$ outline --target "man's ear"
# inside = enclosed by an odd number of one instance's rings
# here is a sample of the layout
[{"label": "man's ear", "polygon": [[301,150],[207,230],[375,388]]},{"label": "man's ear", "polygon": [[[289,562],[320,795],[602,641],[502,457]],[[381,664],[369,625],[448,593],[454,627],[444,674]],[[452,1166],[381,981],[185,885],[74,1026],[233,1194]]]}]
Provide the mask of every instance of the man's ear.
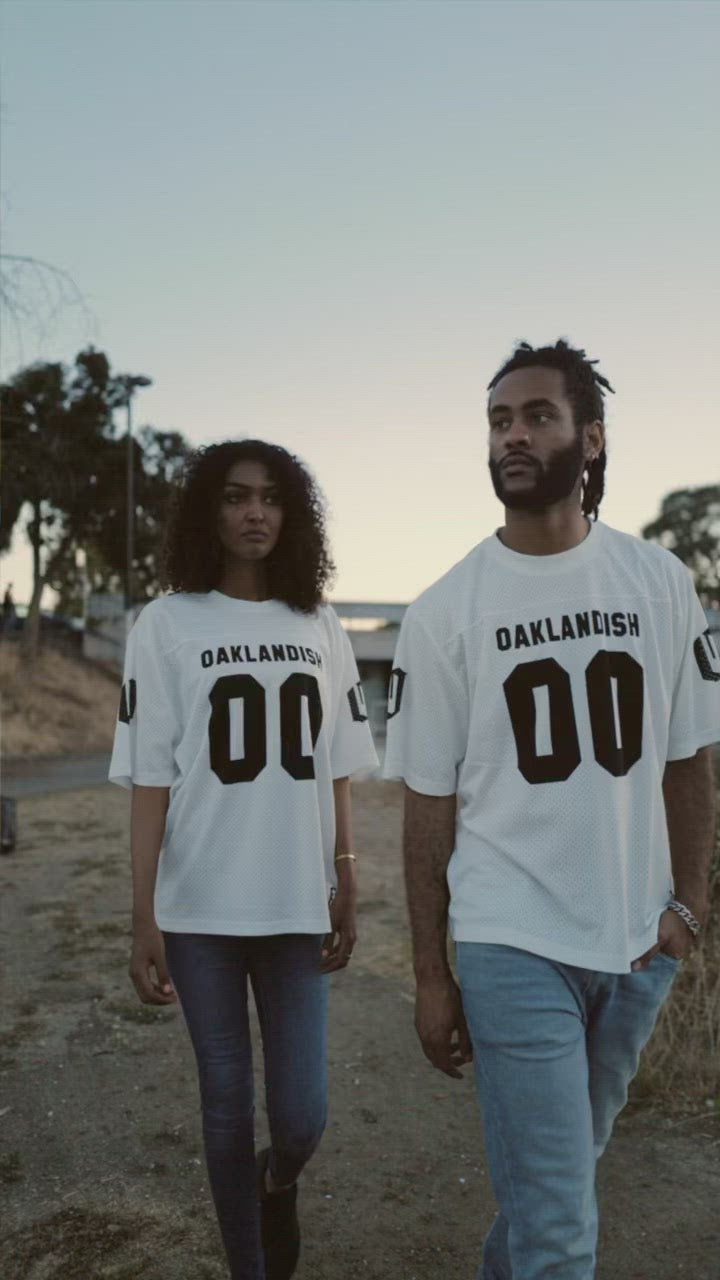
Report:
[{"label": "man's ear", "polygon": [[604,425],[599,419],[585,425],[583,429],[584,448],[585,458],[589,463],[599,456],[605,444],[605,430]]}]

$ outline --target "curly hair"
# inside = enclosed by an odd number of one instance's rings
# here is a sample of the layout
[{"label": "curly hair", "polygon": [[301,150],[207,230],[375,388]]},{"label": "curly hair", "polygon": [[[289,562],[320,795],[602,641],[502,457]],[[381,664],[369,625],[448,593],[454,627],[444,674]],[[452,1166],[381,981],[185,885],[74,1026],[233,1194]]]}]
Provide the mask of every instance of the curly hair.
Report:
[{"label": "curly hair", "polygon": [[[615,392],[608,380],[593,368],[597,361],[588,359],[584,350],[572,348],[566,340],[560,338],[554,345],[536,348],[525,342],[519,343],[512,355],[494,376],[488,385],[488,391],[492,390],[505,375],[517,369],[536,366],[555,369],[563,373],[566,393],[573,408],[573,416],[576,427],[595,421],[605,422],[604,391]],[[583,473],[582,512],[596,519],[604,492],[604,479],[607,460],[606,448],[604,446],[597,458],[585,467]]]},{"label": "curly hair", "polygon": [[237,462],[248,461],[262,463],[277,486],[284,516],[277,544],[265,561],[269,594],[299,612],[312,613],[322,601],[324,589],[335,573],[326,538],[324,498],[310,473],[300,460],[282,447],[256,439],[242,439],[199,448],[187,458],[180,487],[174,496],[164,537],[162,572],[163,587],[175,592],[207,592],[218,586],[223,564],[223,551],[216,527],[223,486],[230,468]]}]

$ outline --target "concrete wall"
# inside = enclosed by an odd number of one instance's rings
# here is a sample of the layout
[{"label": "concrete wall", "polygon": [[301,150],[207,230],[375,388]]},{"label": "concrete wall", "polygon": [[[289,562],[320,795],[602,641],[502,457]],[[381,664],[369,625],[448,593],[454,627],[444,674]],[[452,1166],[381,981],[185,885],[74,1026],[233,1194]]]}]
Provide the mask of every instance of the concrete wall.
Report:
[{"label": "concrete wall", "polygon": [[88,600],[86,620],[82,647],[84,656],[109,666],[121,673],[123,668],[126,635],[139,610],[137,605],[126,618],[124,607],[124,596],[113,593],[91,593]]}]

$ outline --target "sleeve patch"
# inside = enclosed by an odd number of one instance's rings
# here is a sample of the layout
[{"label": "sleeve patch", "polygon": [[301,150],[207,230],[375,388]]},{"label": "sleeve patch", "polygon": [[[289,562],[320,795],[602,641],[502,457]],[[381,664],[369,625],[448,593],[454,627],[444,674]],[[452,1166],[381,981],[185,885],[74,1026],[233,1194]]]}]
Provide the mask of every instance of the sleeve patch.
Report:
[{"label": "sleeve patch", "polygon": [[398,667],[394,667],[391,672],[388,689],[387,720],[391,719],[397,715],[401,708],[404,687],[407,673],[402,669]]},{"label": "sleeve patch", "polygon": [[702,635],[698,636],[694,643],[693,649],[695,658],[701,675],[704,680],[714,682],[720,681],[720,658],[709,629],[707,629]]},{"label": "sleeve patch", "polygon": [[136,686],[136,681],[132,678],[122,685],[118,718],[121,723],[130,724],[135,712],[137,699]]},{"label": "sleeve patch", "polygon": [[365,700],[361,682],[359,681],[349,689],[347,695],[353,721],[360,723],[367,722],[368,718]]}]

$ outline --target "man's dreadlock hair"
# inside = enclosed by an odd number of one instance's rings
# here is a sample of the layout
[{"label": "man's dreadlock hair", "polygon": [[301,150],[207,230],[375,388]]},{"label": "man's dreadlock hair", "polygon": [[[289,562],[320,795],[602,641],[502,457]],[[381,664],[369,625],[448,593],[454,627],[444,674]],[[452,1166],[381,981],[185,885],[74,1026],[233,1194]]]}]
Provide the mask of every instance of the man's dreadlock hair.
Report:
[{"label": "man's dreadlock hair", "polygon": [[[594,369],[597,361],[588,359],[584,350],[572,348],[566,340],[560,339],[552,346],[536,348],[525,342],[519,344],[509,359],[494,376],[488,385],[488,392],[508,373],[531,366],[540,366],[558,370],[563,374],[567,396],[572,405],[574,421],[577,428],[597,420],[604,423],[605,391],[615,393],[608,380]],[[607,458],[605,446],[597,458],[584,468],[582,482],[582,512],[596,520],[604,491],[604,480]]]}]

